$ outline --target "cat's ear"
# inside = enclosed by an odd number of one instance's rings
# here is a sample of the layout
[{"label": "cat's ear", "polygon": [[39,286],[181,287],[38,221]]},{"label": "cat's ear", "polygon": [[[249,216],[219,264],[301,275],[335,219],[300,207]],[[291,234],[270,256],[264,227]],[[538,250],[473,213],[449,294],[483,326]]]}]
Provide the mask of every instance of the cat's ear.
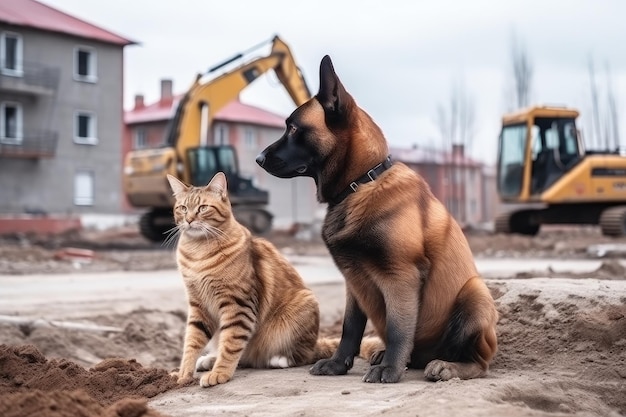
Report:
[{"label": "cat's ear", "polygon": [[218,193],[225,197],[227,192],[227,186],[226,177],[223,172],[217,172],[207,186],[207,189]]},{"label": "cat's ear", "polygon": [[190,187],[185,184],[172,175],[168,174],[167,176],[168,182],[169,182],[173,192],[173,195],[176,196],[190,189]]}]

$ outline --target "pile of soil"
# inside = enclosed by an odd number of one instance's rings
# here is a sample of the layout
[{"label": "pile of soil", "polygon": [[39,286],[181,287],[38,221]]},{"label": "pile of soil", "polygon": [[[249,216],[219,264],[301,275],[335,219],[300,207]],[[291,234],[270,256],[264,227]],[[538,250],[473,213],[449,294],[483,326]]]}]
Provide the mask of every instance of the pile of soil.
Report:
[{"label": "pile of soil", "polygon": [[106,359],[88,370],[68,360],[49,360],[33,345],[12,346],[0,345],[0,393],[0,415],[7,417],[39,416],[43,417],[64,416],[83,416],[156,417],[162,415],[147,407],[147,399],[173,388],[177,384],[166,371],[152,368],[145,368],[134,360],[118,359]]}]

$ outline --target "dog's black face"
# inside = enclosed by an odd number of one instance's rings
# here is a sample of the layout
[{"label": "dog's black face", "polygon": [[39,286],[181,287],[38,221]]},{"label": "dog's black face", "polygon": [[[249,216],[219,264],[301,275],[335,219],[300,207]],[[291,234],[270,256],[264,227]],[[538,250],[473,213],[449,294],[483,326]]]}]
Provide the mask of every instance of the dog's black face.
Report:
[{"label": "dog's black face", "polygon": [[262,151],[256,160],[259,165],[272,175],[282,178],[291,178],[299,176],[305,176],[312,177],[318,182],[321,171],[325,169],[327,159],[337,153],[339,140],[335,134],[337,129],[344,121],[346,103],[353,101],[348,95],[335,72],[330,57],[326,56],[322,59],[320,66],[320,87],[316,96],[300,106],[292,113],[286,121],[286,130],[282,137]]},{"label": "dog's black face", "polygon": [[294,111],[286,121],[286,129],[284,134],[275,142],[262,151],[256,158],[256,162],[270,174],[280,178],[291,178],[299,176],[306,176],[316,179],[319,171],[320,157],[315,139],[316,134],[312,126],[306,120],[305,114],[313,107],[318,106],[322,114],[321,106],[312,99]]}]

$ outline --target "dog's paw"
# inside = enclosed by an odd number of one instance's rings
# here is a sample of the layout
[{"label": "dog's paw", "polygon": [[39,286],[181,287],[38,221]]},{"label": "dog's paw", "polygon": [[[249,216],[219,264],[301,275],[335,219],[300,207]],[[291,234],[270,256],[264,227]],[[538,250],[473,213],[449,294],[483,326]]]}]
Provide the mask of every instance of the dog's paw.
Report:
[{"label": "dog's paw", "polygon": [[398,382],[401,378],[404,372],[405,368],[400,368],[391,366],[375,365],[370,367],[369,371],[365,375],[363,378],[363,382],[374,383],[394,383]]},{"label": "dog's paw", "polygon": [[200,379],[200,387],[207,387],[214,386],[219,384],[223,384],[229,381],[232,375],[222,372],[217,372],[211,371],[204,374]]},{"label": "dog's paw", "polygon": [[196,362],[195,368],[197,372],[199,372],[210,371],[213,367],[214,364],[217,358],[213,355],[205,355],[199,357]]},{"label": "dog's paw", "polygon": [[312,366],[309,371],[313,375],[345,375],[350,367],[343,361],[331,359],[322,359]]},{"label": "dog's paw", "polygon": [[459,376],[458,369],[454,363],[448,362],[441,360],[434,360],[428,363],[424,371],[424,375],[426,379],[433,381],[446,381]]}]

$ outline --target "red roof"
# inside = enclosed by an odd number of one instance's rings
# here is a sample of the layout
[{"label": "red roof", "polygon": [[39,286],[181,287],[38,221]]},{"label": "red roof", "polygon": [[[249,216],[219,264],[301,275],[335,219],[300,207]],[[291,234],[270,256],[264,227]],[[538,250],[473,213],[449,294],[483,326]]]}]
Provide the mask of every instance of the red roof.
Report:
[{"label": "red roof", "polygon": [[[218,112],[215,117],[215,121],[222,121],[244,123],[262,126],[276,127],[283,128],[285,125],[285,117],[270,112],[263,109],[242,103],[237,99],[231,102]],[[178,103],[179,96],[172,101],[162,101],[137,109],[125,112],[124,120],[126,124],[133,124],[166,120],[172,118]]]},{"label": "red roof", "polygon": [[136,43],[97,26],[91,24],[46,5],[33,0],[13,0],[9,1],[0,1],[0,22],[5,22],[14,25],[34,28],[42,30],[67,34],[82,38],[92,39],[107,43],[122,45],[122,46]]}]

